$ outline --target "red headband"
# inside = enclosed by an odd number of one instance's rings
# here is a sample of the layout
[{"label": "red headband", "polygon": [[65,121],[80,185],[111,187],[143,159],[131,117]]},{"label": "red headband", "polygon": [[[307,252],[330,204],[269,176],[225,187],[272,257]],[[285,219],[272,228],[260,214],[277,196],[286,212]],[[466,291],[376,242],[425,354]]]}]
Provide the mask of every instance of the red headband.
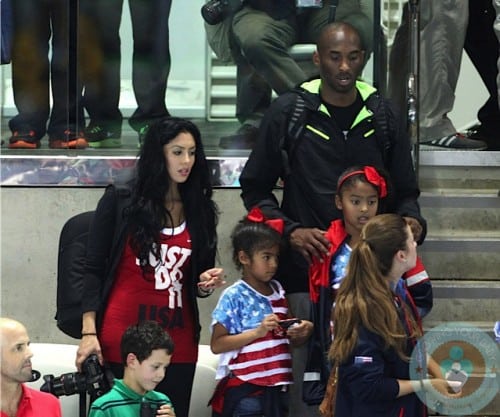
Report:
[{"label": "red headband", "polygon": [[247,219],[252,222],[263,223],[267,225],[281,234],[283,233],[284,223],[283,219],[276,218],[272,219],[266,218],[263,213],[259,207],[253,207],[247,215]]},{"label": "red headband", "polygon": [[371,166],[366,166],[361,170],[357,170],[349,173],[340,179],[337,190],[339,192],[344,182],[349,178],[355,175],[364,175],[368,182],[374,186],[378,189],[379,198],[383,198],[387,196],[387,188],[385,179],[381,176],[375,168]]}]

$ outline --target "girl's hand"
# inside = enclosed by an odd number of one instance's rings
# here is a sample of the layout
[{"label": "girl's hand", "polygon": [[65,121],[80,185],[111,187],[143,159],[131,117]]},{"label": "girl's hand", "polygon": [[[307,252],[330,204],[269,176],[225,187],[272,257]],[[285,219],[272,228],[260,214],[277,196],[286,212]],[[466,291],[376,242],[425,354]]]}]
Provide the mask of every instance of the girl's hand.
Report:
[{"label": "girl's hand", "polygon": [[224,279],[224,270],[221,268],[211,268],[201,273],[199,279],[198,285],[202,290],[207,291],[211,291],[222,286],[226,284],[226,282]]},{"label": "girl's hand", "polygon": [[161,416],[176,417],[175,412],[170,404],[163,404],[157,411],[157,416]]},{"label": "girl's hand", "polygon": [[259,327],[256,329],[257,337],[264,337],[268,332],[273,330],[279,326],[279,320],[277,315],[273,314],[270,314],[264,318],[261,323]]},{"label": "girl's hand", "polygon": [[287,329],[287,335],[294,346],[300,345],[306,342],[312,334],[314,325],[311,321],[305,320],[301,320],[301,322],[294,324]]},{"label": "girl's hand", "polygon": [[445,379],[433,378],[428,380],[424,380],[424,388],[429,389],[431,388],[426,385],[426,381],[429,381],[429,384],[442,395],[447,397],[454,398],[460,397],[462,394],[461,389],[462,383],[459,381],[449,381]]}]

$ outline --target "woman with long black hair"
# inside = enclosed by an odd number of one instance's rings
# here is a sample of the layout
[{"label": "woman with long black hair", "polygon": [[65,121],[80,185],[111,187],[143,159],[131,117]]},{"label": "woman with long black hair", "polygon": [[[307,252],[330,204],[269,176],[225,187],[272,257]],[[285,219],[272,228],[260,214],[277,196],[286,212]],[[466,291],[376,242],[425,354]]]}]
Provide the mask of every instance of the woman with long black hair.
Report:
[{"label": "woman with long black hair", "polygon": [[128,326],[143,320],[156,320],[172,337],[176,348],[166,376],[156,389],[168,395],[173,402],[177,417],[188,417],[192,385],[197,360],[200,331],[199,315],[196,297],[205,297],[224,282],[222,269],[214,268],[217,240],[216,229],[218,217],[217,207],[212,198],[212,190],[207,162],[198,128],[191,121],[170,117],[161,120],[150,127],[139,154],[135,177],[130,183],[130,191],[109,187],[99,202],[90,231],[85,280],[82,327],[82,339],[78,348],[76,364],[80,369],[84,360],[92,353],[97,354],[101,363],[106,363],[117,378],[122,378],[123,371],[119,342],[123,333]]}]

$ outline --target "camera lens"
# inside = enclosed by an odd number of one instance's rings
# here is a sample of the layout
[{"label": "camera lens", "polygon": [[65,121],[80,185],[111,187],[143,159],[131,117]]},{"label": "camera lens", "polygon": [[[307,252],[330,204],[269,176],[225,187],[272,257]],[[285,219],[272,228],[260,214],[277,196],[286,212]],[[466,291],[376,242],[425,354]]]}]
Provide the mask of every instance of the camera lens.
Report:
[{"label": "camera lens", "polygon": [[228,4],[223,0],[212,0],[205,4],[201,9],[201,13],[203,18],[208,24],[213,25],[220,23],[225,17],[227,12]]},{"label": "camera lens", "polygon": [[72,395],[76,393],[85,392],[86,390],[86,380],[85,376],[78,373],[70,373],[66,374],[62,374],[58,381],[54,381],[54,391],[56,396],[63,395]]}]

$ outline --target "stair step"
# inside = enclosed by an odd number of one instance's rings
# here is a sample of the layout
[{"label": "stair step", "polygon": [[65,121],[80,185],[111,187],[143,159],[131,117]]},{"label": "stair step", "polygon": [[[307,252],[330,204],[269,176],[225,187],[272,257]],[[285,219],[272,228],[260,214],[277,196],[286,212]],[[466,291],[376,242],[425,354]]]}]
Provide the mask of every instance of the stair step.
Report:
[{"label": "stair step", "polygon": [[441,148],[420,145],[419,160],[420,168],[429,167],[449,167],[461,170],[466,167],[471,167],[486,168],[490,167],[498,168],[500,165],[500,151],[481,151],[465,150],[467,151],[439,149]]},{"label": "stair step", "polygon": [[210,118],[218,119],[229,119],[236,120],[235,115],[236,110],[236,106],[234,105],[222,104],[218,104],[216,105],[212,105],[211,107]]},{"label": "stair step", "polygon": [[491,189],[466,188],[462,189],[452,188],[454,189],[428,189],[428,188],[421,192],[419,200],[421,206],[442,207],[482,208],[500,208],[500,197],[498,193]]},{"label": "stair step", "polygon": [[[441,299],[445,298],[460,299],[493,299],[500,300],[500,281],[484,281],[480,282],[460,280],[432,280],[434,298]],[[499,305],[499,314],[500,312],[500,303]]]},{"label": "stair step", "polygon": [[482,193],[489,189],[492,194],[498,195],[500,188],[500,152],[496,151],[489,152],[481,151],[457,151],[421,150],[419,153],[419,166],[418,173],[420,190],[427,191],[445,190],[448,192],[455,190],[459,193],[465,193],[469,190],[477,190]]},{"label": "stair step", "polygon": [[236,99],[236,88],[235,86],[227,85],[213,85],[211,89],[211,93],[210,93],[212,98],[227,98]]},{"label": "stair step", "polygon": [[419,252],[454,252],[466,250],[472,252],[500,252],[500,230],[493,230],[481,232],[481,236],[471,236],[472,232],[466,235],[461,231],[440,229],[438,234],[429,233],[424,242],[419,248]]},{"label": "stair step", "polygon": [[234,66],[216,66],[211,68],[211,74],[212,80],[228,79],[232,80],[236,80],[236,67]]}]

